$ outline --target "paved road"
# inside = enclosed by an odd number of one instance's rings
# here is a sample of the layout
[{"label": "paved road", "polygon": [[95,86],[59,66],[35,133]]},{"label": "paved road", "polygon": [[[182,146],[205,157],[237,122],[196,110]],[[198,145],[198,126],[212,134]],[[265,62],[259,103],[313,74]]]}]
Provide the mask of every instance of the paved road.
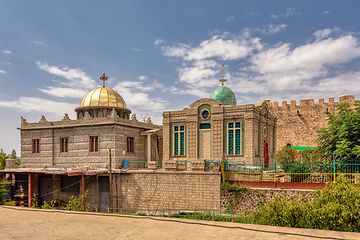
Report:
[{"label": "paved road", "polygon": [[360,233],[349,233],[329,231],[304,229],[299,229],[265,226],[246,224],[199,221],[183,219],[162,218],[93,213],[78,213],[66,211],[48,210],[41,210],[17,207],[12,207],[0,206],[0,239],[104,239],[108,240],[115,239],[138,239],[142,240],[151,239],[216,239],[220,240],[237,239],[308,239],[360,239]]}]

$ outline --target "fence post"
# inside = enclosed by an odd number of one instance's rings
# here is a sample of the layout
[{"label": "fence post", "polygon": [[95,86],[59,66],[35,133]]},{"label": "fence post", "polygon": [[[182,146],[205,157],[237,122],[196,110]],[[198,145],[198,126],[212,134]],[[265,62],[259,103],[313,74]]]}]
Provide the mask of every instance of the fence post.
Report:
[{"label": "fence post", "polygon": [[276,162],[274,159],[274,186],[276,189]]},{"label": "fence post", "polygon": [[225,161],[221,161],[221,166],[222,180],[223,184],[225,184],[226,177],[225,173],[226,175],[225,165]]},{"label": "fence post", "polygon": [[336,162],[334,158],[333,166],[334,170],[333,168],[333,183],[335,183],[336,179],[335,181],[336,175]]}]

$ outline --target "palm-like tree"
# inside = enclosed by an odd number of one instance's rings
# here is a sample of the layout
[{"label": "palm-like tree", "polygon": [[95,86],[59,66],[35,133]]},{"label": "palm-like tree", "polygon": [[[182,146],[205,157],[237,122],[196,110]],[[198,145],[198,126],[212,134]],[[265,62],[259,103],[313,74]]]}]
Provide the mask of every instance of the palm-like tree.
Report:
[{"label": "palm-like tree", "polygon": [[6,158],[7,160],[10,156],[9,154],[1,153],[0,156],[0,170],[4,169],[6,166]]}]

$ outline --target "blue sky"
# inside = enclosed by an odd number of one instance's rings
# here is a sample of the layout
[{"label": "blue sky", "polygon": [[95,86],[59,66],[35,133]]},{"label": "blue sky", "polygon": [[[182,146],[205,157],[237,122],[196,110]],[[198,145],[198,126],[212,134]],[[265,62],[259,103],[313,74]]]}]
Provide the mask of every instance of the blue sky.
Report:
[{"label": "blue sky", "polygon": [[273,101],[296,100],[312,97],[317,102],[319,98],[335,97],[335,102],[342,94],[354,94],[359,100],[360,90],[360,19],[359,15],[360,1],[309,1],[155,1],[69,1],[28,1],[0,0],[0,90],[1,132],[0,147],[9,154],[13,148],[19,153],[20,145],[19,131],[21,115],[29,122],[38,122],[43,114],[49,121],[61,120],[65,113],[75,120],[74,108],[78,106],[83,95],[93,88],[101,86],[100,76],[104,71],[109,78],[105,85],[116,90],[124,97],[129,109],[139,117],[150,116],[155,123],[161,124],[161,113],[166,110],[180,109],[201,98],[207,97],[220,85],[221,65],[225,65],[226,85],[234,91],[238,104],[257,103],[266,99]]}]

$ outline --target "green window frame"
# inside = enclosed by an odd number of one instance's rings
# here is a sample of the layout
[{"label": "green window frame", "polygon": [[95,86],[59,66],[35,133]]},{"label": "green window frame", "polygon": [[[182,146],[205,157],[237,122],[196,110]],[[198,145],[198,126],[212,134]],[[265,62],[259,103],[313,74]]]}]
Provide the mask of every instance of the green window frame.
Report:
[{"label": "green window frame", "polygon": [[185,156],[185,126],[183,125],[173,125],[173,156]]},{"label": "green window frame", "polygon": [[241,141],[242,135],[242,122],[240,121],[235,121],[233,122],[228,122],[227,125],[227,154],[232,155],[241,155],[242,153]]}]

